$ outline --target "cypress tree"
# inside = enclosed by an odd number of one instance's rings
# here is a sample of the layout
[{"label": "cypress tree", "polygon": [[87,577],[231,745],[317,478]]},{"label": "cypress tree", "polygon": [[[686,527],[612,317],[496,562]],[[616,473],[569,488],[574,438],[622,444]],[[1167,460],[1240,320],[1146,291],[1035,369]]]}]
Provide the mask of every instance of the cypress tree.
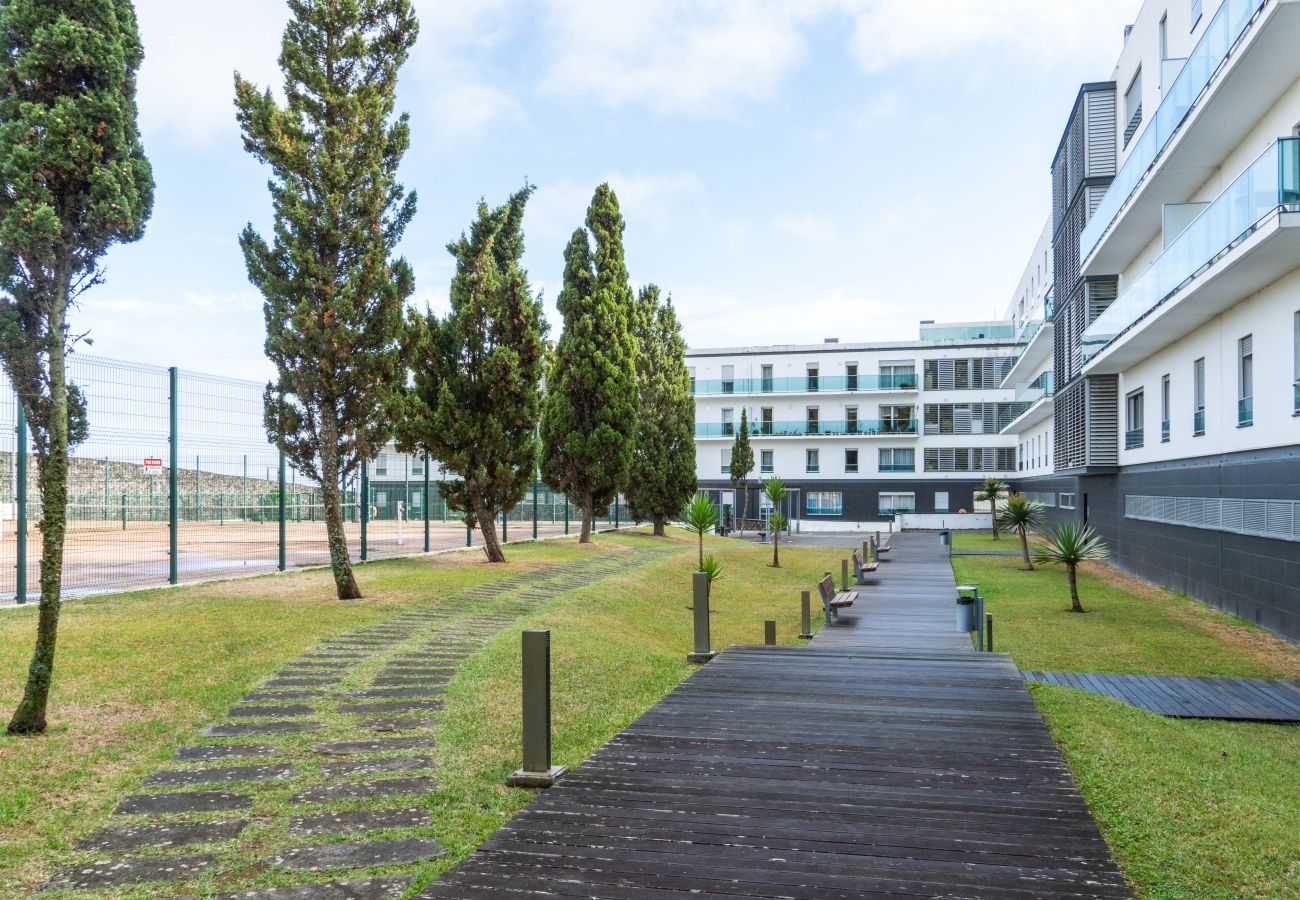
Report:
[{"label": "cypress tree", "polygon": [[413,275],[405,259],[392,256],[415,210],[415,198],[397,182],[397,170],[410,141],[407,115],[392,118],[397,74],[417,36],[418,25],[409,0],[287,0],[291,14],[278,60],[285,77],[285,107],[235,73],[236,104],[246,150],[272,168],[271,192],[275,222],[272,246],[249,225],[239,237],[250,280],[265,297],[266,352],[279,373],[265,391],[265,423],[269,437],[298,469],[320,483],[331,561],[339,599],[360,598],[349,560],[339,485],[379,452],[391,435],[401,402],[401,337],[405,299],[413,292]]},{"label": "cypress tree", "polygon": [[86,407],[81,391],[67,377],[66,358],[77,338],[68,321],[69,308],[85,290],[101,281],[100,259],[111,245],[139,240],[152,209],[154,185],[137,127],[136,74],[143,57],[133,5],[127,0],[6,0],[0,3],[0,278],[0,356],[29,421],[38,464],[42,506],[41,520],[40,601],[37,636],[24,694],[7,728],[12,733],[43,733],[56,648],[66,516],[68,452],[87,437]]},{"label": "cypress tree", "polygon": [[641,289],[637,298],[635,334],[639,351],[637,369],[639,400],[638,422],[629,481],[628,499],[633,518],[653,521],[654,535],[663,536],[667,519],[678,514],[695,491],[697,486],[694,438],[695,403],[690,391],[690,377],[685,361],[685,343],[671,300],[661,304],[658,286],[651,284]]},{"label": "cypress tree", "polygon": [[615,194],[607,183],[596,188],[585,222],[596,247],[593,254],[587,231],[575,231],[565,251],[564,287],[556,301],[564,323],[548,378],[548,391],[542,417],[543,477],[550,488],[565,493],[582,511],[581,543],[589,543],[595,509],[607,507],[625,483],[630,467],[637,423],[636,344],[632,326],[634,302],[624,261],[622,238],[624,225]]},{"label": "cypress tree", "polygon": [[483,201],[469,233],[447,246],[457,263],[450,291],[451,311],[441,322],[431,311],[411,317],[409,364],[413,374],[413,388],[408,396],[407,413],[400,430],[402,449],[426,451],[458,477],[445,480],[443,490],[450,507],[462,512],[467,525],[480,527],[489,561],[504,562],[495,519],[522,501],[535,474],[541,447],[537,434],[548,325],[540,298],[532,294],[521,261],[524,245],[521,225],[525,205],[533,189],[530,185],[514,194],[506,205],[491,211]]},{"label": "cypress tree", "polygon": [[731,463],[729,470],[729,478],[740,497],[739,522],[739,531],[743,535],[743,525],[747,502],[747,480],[754,467],[754,457],[750,439],[750,432],[746,408],[742,407],[740,426],[733,443]]}]

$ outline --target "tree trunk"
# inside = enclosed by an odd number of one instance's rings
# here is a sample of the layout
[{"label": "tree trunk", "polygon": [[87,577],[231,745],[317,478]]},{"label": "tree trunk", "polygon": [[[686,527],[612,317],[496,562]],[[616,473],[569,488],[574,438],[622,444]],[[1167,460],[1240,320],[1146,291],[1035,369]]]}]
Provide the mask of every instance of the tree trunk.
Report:
[{"label": "tree trunk", "polygon": [[579,544],[587,544],[592,542],[592,537],[594,513],[594,499],[589,495],[580,499],[580,504],[582,516]]},{"label": "tree trunk", "polygon": [[1028,548],[1027,531],[1021,530],[1019,535],[1021,544],[1024,566],[1024,571],[1034,571]]},{"label": "tree trunk", "polygon": [[780,567],[779,558],[779,531],[774,529],[772,532],[773,546],[773,567]]},{"label": "tree trunk", "polygon": [[739,505],[740,513],[738,519],[738,528],[739,536],[744,537],[744,526],[747,501],[746,483],[742,481],[740,485],[739,496],[740,501]]},{"label": "tree trunk", "polygon": [[495,526],[495,518],[491,511],[480,504],[476,504],[475,513],[484,542],[484,547],[487,558],[490,563],[505,563],[505,556]]},{"label": "tree trunk", "polygon": [[1067,574],[1071,597],[1072,607],[1071,612],[1082,613],[1085,611],[1081,604],[1077,588],[1077,574],[1075,565],[1069,565],[1067,568]]},{"label": "tree trunk", "polygon": [[60,285],[61,296],[57,299],[58,310],[50,315],[49,379],[50,401],[46,452],[38,463],[42,497],[40,582],[41,592],[36,644],[30,664],[24,694],[8,725],[7,732],[15,734],[37,734],[45,732],[48,699],[52,678],[61,603],[61,573],[66,526],[68,447],[68,411],[64,338],[64,312],[67,302],[67,281]]},{"label": "tree trunk", "polygon": [[700,530],[698,537],[698,571],[704,571],[704,532]]},{"label": "tree trunk", "polygon": [[666,536],[666,517],[661,514],[656,514],[653,518],[653,535],[660,537]]},{"label": "tree trunk", "polygon": [[[342,600],[362,598],[354,577],[348,551],[347,540],[344,528],[339,487],[339,472],[336,424],[327,412],[322,418],[321,453],[321,497],[326,523],[331,565],[336,584],[337,597]],[[366,502],[367,498],[359,498],[360,503]]]},{"label": "tree trunk", "polygon": [[1000,539],[999,531],[997,510],[996,506],[997,498],[993,497],[990,501],[991,514],[992,518],[992,536],[995,541]]}]

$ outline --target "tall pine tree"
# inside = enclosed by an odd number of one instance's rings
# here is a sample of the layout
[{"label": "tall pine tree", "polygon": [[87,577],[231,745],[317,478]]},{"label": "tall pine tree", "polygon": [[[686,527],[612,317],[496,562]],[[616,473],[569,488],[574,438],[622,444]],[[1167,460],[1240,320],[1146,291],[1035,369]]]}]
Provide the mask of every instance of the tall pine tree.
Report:
[{"label": "tall pine tree", "polygon": [[4,0],[0,6],[0,356],[30,423],[38,463],[41,500],[40,605],[36,641],[23,697],[8,726],[10,733],[43,733],[55,656],[66,523],[68,452],[88,435],[83,396],[66,375],[66,357],[76,340],[68,322],[68,309],[84,291],[100,281],[99,260],[112,244],[139,240],[152,209],[154,184],[137,128],[136,75],[143,56],[134,10],[130,0]]},{"label": "tall pine tree", "polygon": [[491,211],[482,201],[470,232],[447,246],[456,261],[456,273],[450,286],[451,311],[443,321],[431,312],[411,315],[409,364],[414,378],[399,436],[402,449],[426,451],[455,476],[444,482],[444,494],[452,508],[462,511],[466,525],[480,527],[489,561],[501,563],[505,559],[496,530],[496,516],[517,506],[535,475],[541,448],[537,433],[548,327],[541,299],[532,294],[520,260],[524,249],[522,219],[532,186],[515,193],[506,205]]},{"label": "tall pine tree", "polygon": [[637,298],[635,332],[639,351],[637,368],[639,395],[638,423],[628,489],[629,508],[635,519],[652,521],[655,535],[664,536],[667,518],[678,515],[697,487],[694,436],[695,403],[690,391],[690,376],[685,361],[685,342],[670,298],[663,304],[657,285],[651,284],[641,289]]},{"label": "tall pine tree", "polygon": [[733,443],[732,456],[729,471],[729,478],[739,497],[738,527],[739,533],[744,534],[744,520],[747,510],[747,481],[754,468],[754,456],[750,439],[750,429],[747,416],[747,409],[742,407],[740,426]]},{"label": "tall pine tree", "polygon": [[556,301],[564,323],[550,370],[542,419],[543,477],[550,488],[565,493],[582,511],[581,543],[590,542],[595,509],[607,507],[625,484],[630,466],[637,422],[636,343],[633,333],[634,302],[624,261],[623,242],[624,223],[615,194],[607,183],[597,187],[585,221],[595,245],[594,255],[586,230],[576,230],[565,251],[564,287]]},{"label": "tall pine tree", "polygon": [[285,107],[236,74],[236,104],[246,150],[272,169],[271,191],[275,221],[273,246],[248,225],[240,237],[250,280],[265,296],[266,352],[279,374],[265,392],[265,422],[269,437],[297,468],[320,483],[332,566],[339,599],[360,598],[349,560],[339,485],[378,453],[390,437],[399,410],[402,375],[400,344],[405,300],[413,292],[413,275],[406,261],[392,256],[415,210],[415,198],[397,182],[397,170],[410,141],[407,115],[392,120],[397,74],[417,36],[418,25],[408,0],[287,0],[292,16],[283,38],[279,61],[285,77]]}]

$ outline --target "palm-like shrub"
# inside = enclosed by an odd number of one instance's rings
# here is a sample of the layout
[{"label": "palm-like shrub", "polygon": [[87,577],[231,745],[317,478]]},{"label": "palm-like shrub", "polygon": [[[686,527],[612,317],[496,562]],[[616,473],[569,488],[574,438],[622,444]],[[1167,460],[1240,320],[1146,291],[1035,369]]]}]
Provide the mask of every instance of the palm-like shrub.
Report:
[{"label": "palm-like shrub", "polygon": [[770,517],[769,523],[773,544],[773,567],[780,567],[779,558],[779,539],[780,533],[786,526],[785,516],[780,510],[781,504],[787,496],[787,490],[782,480],[775,476],[764,481],[762,488],[764,494],[771,504],[773,511]]},{"label": "palm-like shrub", "polygon": [[710,585],[722,577],[723,568],[719,560],[714,555],[710,554],[705,557],[700,570],[707,575]]},{"label": "palm-like shrub", "polygon": [[703,546],[704,534],[717,527],[719,520],[719,508],[705,493],[697,491],[680,514],[685,528],[698,536],[699,546],[699,571],[705,571],[705,558]]},{"label": "palm-like shrub", "polygon": [[989,502],[993,520],[992,533],[994,540],[999,540],[999,529],[997,503],[1005,494],[1007,490],[1007,484],[994,476],[987,476],[981,485],[975,492],[973,496],[974,502]]},{"label": "palm-like shrub", "polygon": [[997,520],[1001,528],[1017,533],[1020,539],[1025,571],[1033,571],[1028,545],[1027,536],[1028,532],[1038,530],[1044,525],[1043,508],[1040,503],[1030,500],[1018,493],[1011,493]]},{"label": "palm-like shrub", "polygon": [[1041,563],[1062,565],[1066,567],[1072,603],[1071,611],[1081,613],[1085,611],[1080,602],[1077,586],[1077,567],[1082,561],[1106,559],[1109,555],[1109,548],[1103,539],[1090,525],[1065,522],[1053,528],[1046,528],[1041,532],[1048,544],[1036,549],[1034,559]]}]

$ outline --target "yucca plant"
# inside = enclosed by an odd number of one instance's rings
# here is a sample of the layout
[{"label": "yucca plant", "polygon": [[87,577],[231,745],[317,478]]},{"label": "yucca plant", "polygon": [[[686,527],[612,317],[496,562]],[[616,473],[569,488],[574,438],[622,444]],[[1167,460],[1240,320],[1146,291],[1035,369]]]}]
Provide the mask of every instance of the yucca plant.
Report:
[{"label": "yucca plant", "polygon": [[993,540],[999,540],[998,514],[997,503],[1006,494],[1007,484],[994,476],[987,476],[979,488],[977,488],[973,496],[974,503],[989,502],[993,520],[992,529]]},{"label": "yucca plant", "polygon": [[773,567],[780,567],[779,558],[779,539],[780,533],[786,526],[785,516],[781,513],[780,508],[787,495],[787,490],[781,478],[775,476],[763,481],[762,488],[764,494],[771,504],[773,511],[769,520],[769,527],[772,535],[773,547]]},{"label": "yucca plant", "polygon": [[1007,531],[1017,533],[1020,539],[1025,571],[1034,571],[1029,552],[1027,536],[1028,532],[1040,530],[1044,523],[1042,504],[1031,500],[1018,493],[1011,493],[998,519],[1000,526]]},{"label": "yucca plant", "polygon": [[1041,533],[1048,543],[1035,550],[1034,559],[1041,563],[1062,565],[1066,567],[1072,603],[1071,611],[1079,613],[1086,612],[1081,604],[1077,587],[1077,567],[1082,561],[1106,559],[1109,555],[1109,548],[1103,539],[1090,525],[1065,522],[1054,527],[1044,528]]},{"label": "yucca plant", "polygon": [[708,577],[710,585],[721,578],[723,569],[719,560],[714,555],[710,554],[704,558],[700,571],[704,572]]},{"label": "yucca plant", "polygon": [[680,515],[685,528],[698,536],[699,548],[699,571],[705,571],[704,534],[717,527],[719,520],[718,506],[703,492],[696,491]]}]

